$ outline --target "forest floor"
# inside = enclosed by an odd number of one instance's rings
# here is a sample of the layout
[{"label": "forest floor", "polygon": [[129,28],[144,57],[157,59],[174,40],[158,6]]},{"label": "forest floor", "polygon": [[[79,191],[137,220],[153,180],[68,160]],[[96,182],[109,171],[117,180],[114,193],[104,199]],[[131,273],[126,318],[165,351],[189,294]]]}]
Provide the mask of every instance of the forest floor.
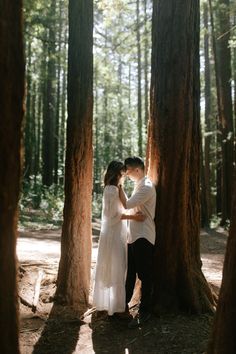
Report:
[{"label": "forest floor", "polygon": [[[20,234],[17,245],[17,252],[20,265],[19,278],[20,310],[20,340],[21,354],[69,354],[76,353],[89,354],[93,353],[126,354],[143,354],[147,353],[166,354],[198,354],[206,352],[213,316],[209,315],[187,315],[181,314],[152,317],[149,322],[141,328],[135,329],[128,329],[127,322],[108,318],[106,313],[97,313],[93,308],[87,312],[82,320],[66,308],[56,305],[52,301],[56,286],[56,279],[60,254],[60,240],[61,230],[53,228],[49,225],[42,227],[20,227]],[[203,264],[203,271],[207,280],[217,294],[221,283],[223,262],[228,233],[223,229],[201,230],[201,256]],[[98,238],[100,225],[96,220],[93,224],[93,235],[92,272],[94,268],[97,252]],[[134,315],[137,310],[135,305],[132,310]],[[40,296],[37,302],[37,292]],[[35,307],[31,307],[35,300]]]}]

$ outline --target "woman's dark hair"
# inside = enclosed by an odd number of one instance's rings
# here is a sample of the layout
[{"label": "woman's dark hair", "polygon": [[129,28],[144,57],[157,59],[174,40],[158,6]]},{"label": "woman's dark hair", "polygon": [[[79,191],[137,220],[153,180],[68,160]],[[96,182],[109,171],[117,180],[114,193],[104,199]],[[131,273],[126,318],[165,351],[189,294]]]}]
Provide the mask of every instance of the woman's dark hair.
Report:
[{"label": "woman's dark hair", "polygon": [[121,176],[121,172],[126,170],[125,169],[124,165],[122,162],[114,160],[109,163],[107,170],[104,177],[104,185],[113,185],[117,186],[118,184],[118,182]]}]

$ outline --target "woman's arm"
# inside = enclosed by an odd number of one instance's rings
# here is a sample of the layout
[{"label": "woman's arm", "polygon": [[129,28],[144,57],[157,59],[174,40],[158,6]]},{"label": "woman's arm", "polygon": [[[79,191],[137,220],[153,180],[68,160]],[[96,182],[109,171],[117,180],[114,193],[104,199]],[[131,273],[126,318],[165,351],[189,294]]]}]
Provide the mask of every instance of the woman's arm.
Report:
[{"label": "woman's arm", "polygon": [[122,185],[119,185],[119,197],[124,208],[126,209],[126,205],[127,197],[125,193]]}]

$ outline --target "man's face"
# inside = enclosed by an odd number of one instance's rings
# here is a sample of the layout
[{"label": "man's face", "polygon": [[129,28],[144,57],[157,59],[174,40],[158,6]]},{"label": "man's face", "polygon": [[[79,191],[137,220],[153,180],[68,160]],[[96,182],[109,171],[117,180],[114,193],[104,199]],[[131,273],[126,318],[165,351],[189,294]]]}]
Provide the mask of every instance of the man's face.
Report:
[{"label": "man's face", "polygon": [[132,167],[128,165],[126,169],[126,176],[130,178],[129,179],[135,182],[136,181],[139,179],[139,168],[135,167]]}]

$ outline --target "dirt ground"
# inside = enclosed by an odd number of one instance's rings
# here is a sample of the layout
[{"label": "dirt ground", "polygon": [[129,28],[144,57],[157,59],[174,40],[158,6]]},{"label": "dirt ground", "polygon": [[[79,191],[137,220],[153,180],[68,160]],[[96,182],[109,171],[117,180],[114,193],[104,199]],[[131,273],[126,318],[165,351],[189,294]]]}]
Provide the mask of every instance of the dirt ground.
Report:
[{"label": "dirt ground", "polygon": [[[21,229],[17,247],[17,252],[20,265],[19,277],[20,311],[20,345],[22,354],[69,354],[76,353],[89,354],[93,353],[132,354],[154,353],[159,354],[196,354],[205,353],[212,322],[212,315],[191,316],[183,315],[167,315],[159,317],[152,317],[150,321],[141,328],[129,330],[126,322],[107,317],[106,313],[98,313],[92,308],[87,312],[82,320],[66,308],[53,304],[52,300],[56,286],[56,278],[60,253],[60,229]],[[201,254],[203,265],[203,271],[210,285],[218,292],[221,283],[223,262],[228,233],[221,229],[215,230],[201,230]],[[93,271],[97,254],[97,246],[99,231],[99,223],[93,222],[93,238],[92,271]],[[134,315],[137,309],[134,305],[132,311]],[[39,299],[36,298],[39,292]],[[31,305],[35,302],[35,306]]]}]

